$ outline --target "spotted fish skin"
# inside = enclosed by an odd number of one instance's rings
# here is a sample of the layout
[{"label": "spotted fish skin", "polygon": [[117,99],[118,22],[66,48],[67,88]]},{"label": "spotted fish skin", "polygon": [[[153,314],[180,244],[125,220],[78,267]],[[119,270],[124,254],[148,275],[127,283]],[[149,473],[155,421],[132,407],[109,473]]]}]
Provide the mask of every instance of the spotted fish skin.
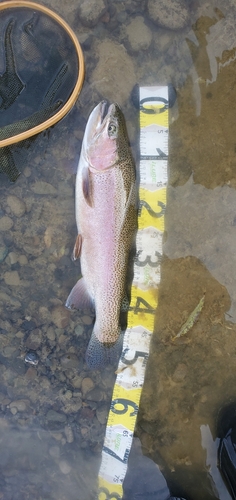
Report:
[{"label": "spotted fish skin", "polygon": [[136,207],[136,196],[135,169],[130,149],[124,119],[118,104],[111,104],[108,109],[107,101],[102,101],[92,112],[88,121],[83,141],[76,181],[76,218],[78,230],[78,236],[74,251],[74,258],[80,256],[81,264],[82,279],[78,281],[67,299],[66,306],[79,308],[88,306],[89,303],[94,305],[96,317],[94,326],[86,357],[88,365],[92,368],[97,368],[103,365],[116,360],[122,344],[122,339],[119,321],[121,305],[125,295],[126,274],[129,252],[133,241],[137,218]]}]

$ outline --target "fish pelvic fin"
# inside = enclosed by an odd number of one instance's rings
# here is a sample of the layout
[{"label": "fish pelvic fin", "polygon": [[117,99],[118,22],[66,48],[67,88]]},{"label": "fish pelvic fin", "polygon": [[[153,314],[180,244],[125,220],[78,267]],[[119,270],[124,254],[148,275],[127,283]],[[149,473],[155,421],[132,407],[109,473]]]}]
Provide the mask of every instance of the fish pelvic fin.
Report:
[{"label": "fish pelvic fin", "polygon": [[86,362],[88,367],[92,370],[104,368],[104,366],[111,365],[117,366],[122,351],[123,339],[123,334],[120,334],[116,342],[112,343],[104,343],[100,342],[96,336],[93,331],[86,353]]},{"label": "fish pelvic fin", "polygon": [[93,300],[88,291],[85,283],[84,278],[82,278],[78,280],[76,284],[71,291],[66,301],[65,306],[69,309],[90,310],[94,311],[94,304]]}]

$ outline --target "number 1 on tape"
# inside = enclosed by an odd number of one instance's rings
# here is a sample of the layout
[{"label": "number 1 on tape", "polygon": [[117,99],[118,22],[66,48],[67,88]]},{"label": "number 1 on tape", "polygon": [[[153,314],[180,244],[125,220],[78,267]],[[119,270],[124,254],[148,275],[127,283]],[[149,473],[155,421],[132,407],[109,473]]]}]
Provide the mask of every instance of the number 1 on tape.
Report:
[{"label": "number 1 on tape", "polygon": [[140,87],[140,182],[139,195],[140,203],[138,217],[138,230],[136,238],[136,247],[137,251],[134,266],[134,276],[131,289],[131,300],[128,315],[128,325],[124,336],[123,349],[119,363],[106,430],[98,481],[99,485],[98,500],[121,500],[123,495],[123,489],[122,485],[127,471],[127,467],[145,374],[146,365],[149,354],[150,341],[154,326],[154,316],[158,303],[158,286],[160,282],[160,267],[162,252],[162,237],[164,229],[164,218],[166,203],[166,197],[169,125],[168,124],[168,86],[156,86],[154,87]]}]

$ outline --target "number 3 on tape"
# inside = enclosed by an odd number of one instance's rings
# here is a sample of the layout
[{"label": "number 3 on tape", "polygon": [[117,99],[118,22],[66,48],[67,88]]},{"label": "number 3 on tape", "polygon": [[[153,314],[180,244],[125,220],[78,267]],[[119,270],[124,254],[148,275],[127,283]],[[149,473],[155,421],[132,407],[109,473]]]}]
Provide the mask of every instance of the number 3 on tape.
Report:
[{"label": "number 3 on tape", "polygon": [[[128,314],[128,323],[124,338],[124,345],[118,368],[107,425],[98,480],[99,484],[98,500],[122,500],[123,494],[122,485],[126,474],[128,458],[132,443],[132,439],[144,380],[146,362],[148,357],[150,341],[154,325],[154,315],[158,302],[158,287],[160,279],[160,273],[152,271],[160,265],[162,253],[162,242],[160,238],[164,230],[164,218],[166,203],[167,168],[168,152],[168,116],[169,102],[167,85],[154,87],[140,87],[140,182],[139,195],[140,203],[138,215],[138,230],[136,240],[137,251],[134,269],[134,277],[131,289],[131,299]],[[135,379],[132,368],[135,364]],[[154,239],[155,243],[150,243],[150,238]]]}]

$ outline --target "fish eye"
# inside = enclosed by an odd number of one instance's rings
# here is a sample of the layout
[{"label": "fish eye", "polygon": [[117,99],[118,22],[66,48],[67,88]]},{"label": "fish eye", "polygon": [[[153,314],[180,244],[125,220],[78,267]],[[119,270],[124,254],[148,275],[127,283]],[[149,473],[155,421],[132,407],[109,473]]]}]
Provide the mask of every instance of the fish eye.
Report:
[{"label": "fish eye", "polygon": [[108,128],[108,132],[109,136],[114,135],[115,135],[117,129],[116,125],[112,124],[109,124]]}]

